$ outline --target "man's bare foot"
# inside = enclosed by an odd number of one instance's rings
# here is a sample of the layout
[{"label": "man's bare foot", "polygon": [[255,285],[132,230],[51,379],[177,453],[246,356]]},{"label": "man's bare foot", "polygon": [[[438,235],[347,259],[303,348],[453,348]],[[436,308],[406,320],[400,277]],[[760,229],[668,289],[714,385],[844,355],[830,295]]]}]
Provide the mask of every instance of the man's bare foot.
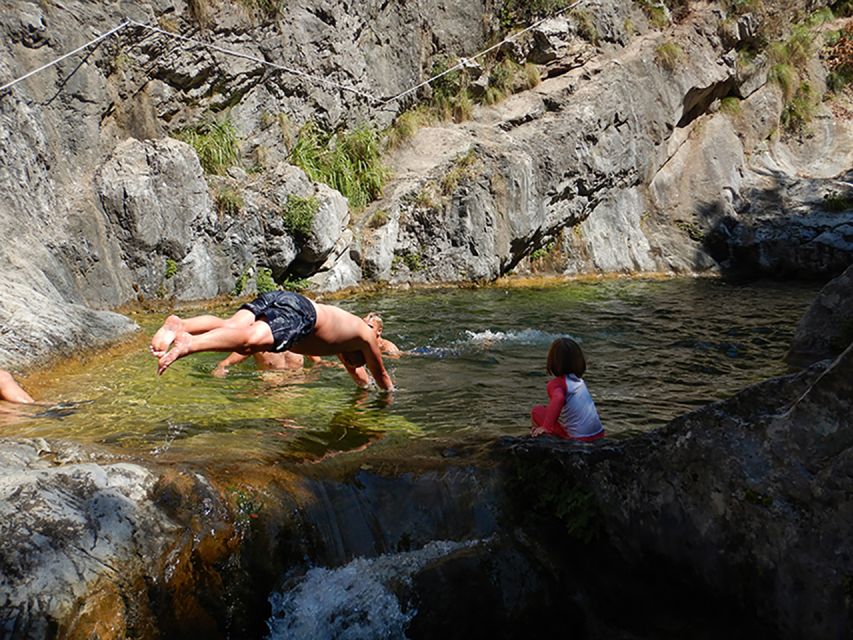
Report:
[{"label": "man's bare foot", "polygon": [[189,353],[192,336],[188,332],[182,331],[175,335],[172,347],[169,351],[158,358],[158,375],[162,375],[164,372],[173,362]]},{"label": "man's bare foot", "polygon": [[183,322],[177,315],[169,315],[165,321],[162,327],[156,332],[152,338],[150,346],[150,350],[153,355],[159,358],[166,354],[176,335],[183,327]]}]

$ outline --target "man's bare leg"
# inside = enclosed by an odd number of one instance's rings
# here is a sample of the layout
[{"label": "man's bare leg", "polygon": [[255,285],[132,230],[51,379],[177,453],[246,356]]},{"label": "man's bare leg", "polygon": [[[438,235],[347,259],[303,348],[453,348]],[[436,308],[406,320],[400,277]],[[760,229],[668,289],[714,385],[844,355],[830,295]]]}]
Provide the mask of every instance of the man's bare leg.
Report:
[{"label": "man's bare leg", "polygon": [[169,315],[160,329],[157,330],[152,338],[149,349],[154,356],[160,357],[165,354],[174,340],[177,333],[183,329],[183,321],[177,315]]},{"label": "man's bare leg", "polygon": [[150,349],[151,353],[159,358],[167,352],[175,337],[180,332],[186,332],[192,335],[196,335],[222,327],[231,327],[250,326],[255,320],[254,314],[246,309],[241,309],[229,318],[226,319],[211,315],[202,315],[184,319],[172,314],[168,317],[161,328],[157,331],[152,339]]},{"label": "man's bare leg", "polygon": [[176,360],[190,354],[206,351],[229,352],[235,351],[242,354],[249,354],[270,349],[273,345],[274,341],[270,327],[266,322],[258,321],[248,326],[226,327],[217,328],[197,335],[193,335],[186,331],[181,331],[175,336],[172,348],[166,353],[158,357],[158,373],[161,374]]}]

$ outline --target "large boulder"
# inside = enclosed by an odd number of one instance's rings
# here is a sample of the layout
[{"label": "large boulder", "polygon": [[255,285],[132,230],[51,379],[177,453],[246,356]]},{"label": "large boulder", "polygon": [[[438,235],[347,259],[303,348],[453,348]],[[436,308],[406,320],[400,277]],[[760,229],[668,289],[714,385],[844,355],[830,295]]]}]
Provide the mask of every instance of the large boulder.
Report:
[{"label": "large boulder", "polygon": [[791,364],[797,366],[806,366],[823,359],[836,357],[853,342],[853,265],[824,286],[799,322],[786,359]]},{"label": "large boulder", "polygon": [[[728,625],[740,619],[760,620],[760,631],[779,638],[846,637],[850,621],[849,584],[853,569],[853,543],[849,535],[853,511],[848,482],[853,470],[853,347],[829,365],[825,362],[799,373],[758,384],[731,398],[683,416],[663,428],[627,441],[593,447],[536,439],[511,444],[522,473],[538,479],[528,494],[560,514],[573,532],[600,538],[599,550],[616,550],[619,568],[628,576],[642,576],[699,598],[690,605],[706,602],[725,606]],[[601,571],[587,562],[587,570]]]}]

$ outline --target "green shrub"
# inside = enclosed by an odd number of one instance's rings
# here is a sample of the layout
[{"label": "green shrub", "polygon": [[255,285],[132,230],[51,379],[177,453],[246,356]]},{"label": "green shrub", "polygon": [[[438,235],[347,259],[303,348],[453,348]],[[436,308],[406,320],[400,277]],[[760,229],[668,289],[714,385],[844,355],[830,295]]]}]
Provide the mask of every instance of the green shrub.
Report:
[{"label": "green shrub", "polygon": [[589,11],[582,9],[575,9],[570,12],[570,17],[576,22],[578,34],[584,39],[594,45],[598,44],[599,38],[598,31],[592,16]]},{"label": "green shrub", "polygon": [[330,135],[321,131],[312,123],[308,123],[301,130],[290,155],[290,161],[304,170],[311,179],[324,183],[337,190],[347,198],[351,207],[358,211],[379,196],[388,172],[381,162],[380,138],[375,130],[365,126],[349,132],[343,132]]},{"label": "green shrub", "polygon": [[768,76],[769,80],[778,84],[781,89],[783,94],[783,98],[786,102],[792,99],[797,89],[798,78],[794,68],[787,64],[777,64],[770,68]]},{"label": "green shrub", "polygon": [[395,120],[392,126],[387,129],[384,134],[386,148],[391,149],[395,149],[405,142],[412,138],[418,129],[430,122],[431,116],[425,106],[417,106],[400,114]]},{"label": "green shrub", "polygon": [[264,267],[258,267],[256,275],[256,287],[259,294],[277,290],[278,288],[272,275],[271,269]]},{"label": "green shrub", "polygon": [[174,259],[168,258],[166,260],[165,271],[164,276],[166,280],[173,278],[177,273],[179,269],[178,263]]},{"label": "green shrub", "polygon": [[248,283],[249,276],[248,271],[245,271],[235,280],[235,284],[232,293],[235,296],[240,296],[246,291],[246,287]]},{"label": "green shrub", "polygon": [[401,253],[399,257],[409,270],[409,271],[414,272],[420,271],[423,267],[422,261],[422,257],[418,252],[406,251]]},{"label": "green shrub", "polygon": [[282,14],[284,4],[284,0],[238,0],[249,12],[267,19],[272,20],[279,18]]},{"label": "green shrub", "polygon": [[669,14],[666,6],[656,3],[653,4],[650,0],[638,0],[639,5],[648,19],[652,27],[658,29],[664,29],[670,24]]},{"label": "green shrub", "polygon": [[825,195],[824,196],[824,208],[828,211],[836,213],[847,211],[853,209],[853,197],[834,191]]},{"label": "green shrub", "polygon": [[294,194],[289,194],[285,205],[281,212],[286,230],[295,235],[306,236],[310,234],[314,219],[316,214],[319,209],[319,201],[313,196],[305,197],[301,197]]},{"label": "green shrub", "polygon": [[217,192],[215,199],[217,211],[222,215],[236,215],[244,207],[244,201],[242,195],[239,190],[229,186],[225,186]]},{"label": "green shrub", "polygon": [[684,54],[683,49],[677,44],[669,41],[660,44],[656,47],[655,52],[656,60],[661,66],[670,71],[674,71],[678,63],[682,58]]},{"label": "green shrub", "polygon": [[446,196],[452,194],[456,189],[463,178],[471,176],[473,167],[477,159],[476,153],[473,149],[465,154],[461,155],[455,160],[453,165],[450,169],[443,177],[440,183],[441,193]]},{"label": "green shrub", "polygon": [[205,172],[210,174],[221,175],[230,167],[237,163],[239,152],[239,146],[235,128],[230,121],[225,120],[221,122],[212,121],[193,128],[180,129],[172,134],[175,138],[191,145],[194,149]]},{"label": "green shrub", "polygon": [[384,226],[388,222],[389,218],[389,213],[385,209],[381,209],[374,212],[367,225],[370,228],[375,229]]},{"label": "green shrub", "polygon": [[298,292],[307,290],[310,284],[308,280],[304,278],[298,278],[286,277],[281,284],[281,288]]},{"label": "green shrub", "polygon": [[845,28],[832,32],[826,36],[825,47],[822,56],[825,60],[828,71],[827,78],[827,89],[834,93],[838,93],[853,82],[853,21],[848,21]]},{"label": "green shrub", "polygon": [[789,131],[796,132],[802,132],[812,120],[816,111],[819,102],[818,97],[808,82],[803,82],[794,95],[786,104],[781,115],[781,121],[784,128]]},{"label": "green shrub", "polygon": [[498,12],[498,17],[501,28],[505,31],[528,25],[535,20],[554,14],[573,4],[574,0],[505,0]]},{"label": "green shrub", "polygon": [[736,16],[740,16],[755,11],[761,0],[725,0],[722,4],[726,12]]},{"label": "green shrub", "polygon": [[741,111],[741,100],[733,96],[727,96],[722,99],[720,105],[720,111],[728,115],[733,116],[738,115]]}]

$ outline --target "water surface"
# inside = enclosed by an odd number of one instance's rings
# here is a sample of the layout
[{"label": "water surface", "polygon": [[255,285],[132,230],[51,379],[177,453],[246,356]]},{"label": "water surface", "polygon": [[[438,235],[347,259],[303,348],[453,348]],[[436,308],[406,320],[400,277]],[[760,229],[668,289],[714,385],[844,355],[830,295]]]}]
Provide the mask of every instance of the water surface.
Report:
[{"label": "water surface", "polygon": [[[210,373],[225,354],[197,354],[179,361],[158,379],[154,359],[146,350],[148,338],[164,318],[163,313],[135,315],[144,332],[130,344],[33,378],[33,392],[41,404],[21,409],[5,404],[2,416],[6,435],[70,438],[115,447],[124,452],[170,460],[199,459],[269,462],[285,459],[314,460],[343,451],[433,437],[524,435],[528,430],[530,406],[546,401],[545,355],[553,338],[567,334],[580,342],[589,361],[586,379],[607,431],[614,436],[654,428],[691,409],[731,395],[745,386],[788,371],[782,360],[799,319],[818,290],[818,285],[769,282],[734,284],[708,279],[623,280],[548,283],[541,286],[414,290],[366,294],[334,302],[360,316],[374,309],[385,317],[385,336],[410,353],[386,362],[398,389],[390,396],[357,390],[343,370],[334,366],[315,367],[299,373],[256,372],[251,360],[232,368],[228,378],[215,378]],[[224,316],[238,307],[236,303],[211,310]],[[180,309],[183,316],[201,309]]]}]

